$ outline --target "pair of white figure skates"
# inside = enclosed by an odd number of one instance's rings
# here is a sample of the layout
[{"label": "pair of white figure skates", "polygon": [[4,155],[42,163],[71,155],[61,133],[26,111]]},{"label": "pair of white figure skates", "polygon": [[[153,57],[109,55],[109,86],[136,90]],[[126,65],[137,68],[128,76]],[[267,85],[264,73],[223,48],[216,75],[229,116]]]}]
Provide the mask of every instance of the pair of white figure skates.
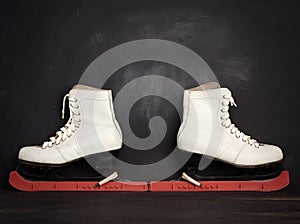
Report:
[{"label": "pair of white figure skates", "polygon": [[[183,120],[177,135],[177,144],[179,149],[188,152],[193,153],[193,158],[204,155],[222,162],[231,166],[242,168],[244,170],[259,170],[265,178],[276,177],[281,173],[283,155],[282,150],[278,147],[273,145],[263,144],[258,142],[242,132],[231,122],[229,112],[229,107],[236,105],[229,89],[220,87],[218,83],[210,83],[190,89],[184,91],[183,112]],[[41,146],[31,146],[23,147],[19,153],[19,158],[22,164],[30,164],[37,167],[54,167],[63,166],[88,156],[120,149],[122,145],[122,132],[115,116],[113,107],[112,94],[111,90],[104,90],[82,85],[75,85],[69,93],[64,97],[63,110],[63,118],[66,97],[69,102],[70,117],[65,126],[61,128],[58,132]],[[196,187],[200,187],[201,171],[191,165],[191,161],[187,164],[181,178],[192,183]],[[117,177],[117,173],[113,172],[111,175],[105,176],[98,184],[102,185]],[[267,170],[261,171],[266,168]]]}]

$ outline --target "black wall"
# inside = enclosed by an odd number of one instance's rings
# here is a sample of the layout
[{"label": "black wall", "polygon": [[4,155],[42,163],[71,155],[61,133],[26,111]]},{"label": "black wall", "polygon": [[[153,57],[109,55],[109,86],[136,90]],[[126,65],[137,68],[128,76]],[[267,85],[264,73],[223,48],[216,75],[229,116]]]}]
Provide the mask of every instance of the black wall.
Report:
[{"label": "black wall", "polygon": [[298,147],[299,125],[299,96],[298,92],[300,52],[300,27],[299,4],[295,1],[182,1],[144,1],[138,0],[82,1],[21,1],[10,0],[1,2],[0,9],[1,21],[0,100],[1,104],[0,117],[0,187],[7,187],[8,173],[17,165],[17,153],[21,146],[41,143],[65,123],[60,118],[62,97],[78,81],[86,67],[98,56],[105,51],[119,44],[137,39],[154,38],[170,40],[189,47],[203,58],[213,70],[221,84],[231,89],[239,107],[232,110],[233,121],[244,131],[260,141],[280,145],[284,150],[286,166],[291,173],[292,182],[287,191],[299,191],[300,181],[298,172],[300,151]]}]

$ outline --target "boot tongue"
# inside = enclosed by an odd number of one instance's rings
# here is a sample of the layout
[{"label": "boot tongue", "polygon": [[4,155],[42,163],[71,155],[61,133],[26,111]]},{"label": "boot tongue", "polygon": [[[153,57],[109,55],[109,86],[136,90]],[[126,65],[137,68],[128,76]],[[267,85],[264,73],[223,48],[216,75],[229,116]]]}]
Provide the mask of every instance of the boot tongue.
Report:
[{"label": "boot tongue", "polygon": [[103,100],[107,100],[111,98],[111,91],[109,90],[102,89],[88,86],[82,85],[76,85],[70,90],[69,95],[69,97],[79,99],[94,99]]},{"label": "boot tongue", "polygon": [[78,94],[78,89],[76,88],[76,84],[69,92],[69,97],[74,98],[75,98],[76,94]]},{"label": "boot tongue", "polygon": [[219,83],[215,82],[209,82],[211,83],[207,83],[190,89],[188,90],[193,91],[202,91],[216,89],[220,89],[221,87]]},{"label": "boot tongue", "polygon": [[223,94],[227,94],[231,96],[232,95],[230,90],[227,88],[221,88],[221,90]]},{"label": "boot tongue", "polygon": [[85,90],[98,90],[100,89],[95,87],[79,84],[75,84],[77,85],[74,85],[72,89]]},{"label": "boot tongue", "polygon": [[75,96],[79,98],[80,98],[84,95],[94,95],[98,93],[96,92],[100,89],[92,87],[78,84],[76,86],[75,84],[71,90],[70,89],[69,95],[70,97],[75,98]]},{"label": "boot tongue", "polygon": [[190,89],[187,90],[190,91],[199,91],[214,90],[216,91],[213,91],[213,92],[225,94],[231,95],[231,91],[227,88],[221,88],[220,84],[217,82],[209,82],[211,83],[207,83]]}]

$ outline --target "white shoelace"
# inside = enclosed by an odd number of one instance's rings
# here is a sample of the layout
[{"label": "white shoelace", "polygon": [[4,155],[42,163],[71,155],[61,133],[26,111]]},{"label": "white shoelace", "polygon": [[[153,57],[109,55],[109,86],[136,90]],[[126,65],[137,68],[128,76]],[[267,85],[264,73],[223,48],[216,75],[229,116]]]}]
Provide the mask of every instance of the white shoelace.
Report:
[{"label": "white shoelace", "polygon": [[76,130],[76,128],[79,128],[81,120],[78,116],[80,115],[79,109],[79,105],[77,103],[77,99],[70,97],[69,94],[66,94],[63,99],[62,119],[64,119],[65,103],[67,97],[69,101],[69,103],[70,117],[68,121],[65,125],[64,127],[60,128],[60,130],[56,132],[56,136],[50,137],[50,140],[43,143],[42,148],[44,149],[48,147],[53,147],[54,143],[55,144],[57,145],[61,143],[61,141],[65,141],[66,139],[71,137],[72,135]]},{"label": "white shoelace", "polygon": [[242,137],[242,140],[252,146],[253,145],[257,148],[261,147],[260,146],[260,144],[254,139],[240,131],[235,125],[231,123],[230,116],[228,111],[229,109],[229,105],[237,107],[236,102],[235,104],[233,97],[230,95],[232,94],[226,94],[223,96],[224,100],[222,103],[223,108],[221,110],[222,113],[224,113],[224,116],[221,116],[222,124],[225,128],[229,128],[230,132],[235,135],[236,138],[238,138]]},{"label": "white shoelace", "polygon": [[189,176],[184,172],[183,172],[181,177],[187,181],[199,187],[201,186],[201,183],[197,181],[191,177]]},{"label": "white shoelace", "polygon": [[95,188],[99,187],[117,178],[118,177],[118,173],[116,171],[114,172],[109,176],[100,181],[94,185],[94,189]]}]

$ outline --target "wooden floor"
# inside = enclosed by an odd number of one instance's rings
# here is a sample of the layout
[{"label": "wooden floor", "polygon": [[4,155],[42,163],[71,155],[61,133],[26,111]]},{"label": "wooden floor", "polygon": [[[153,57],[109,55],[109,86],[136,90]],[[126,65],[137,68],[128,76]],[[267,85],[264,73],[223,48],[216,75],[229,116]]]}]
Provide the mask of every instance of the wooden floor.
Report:
[{"label": "wooden floor", "polygon": [[300,198],[294,194],[284,192],[266,193],[230,193],[226,192],[208,193],[159,193],[143,192],[133,193],[87,192],[73,193],[69,192],[57,193],[30,193],[7,190],[0,190],[0,224],[19,223],[39,223],[43,224],[50,223],[71,223],[75,224],[82,223],[88,224],[95,223],[101,224],[106,223],[170,223],[174,224],[179,223],[241,223],[300,223]]}]

